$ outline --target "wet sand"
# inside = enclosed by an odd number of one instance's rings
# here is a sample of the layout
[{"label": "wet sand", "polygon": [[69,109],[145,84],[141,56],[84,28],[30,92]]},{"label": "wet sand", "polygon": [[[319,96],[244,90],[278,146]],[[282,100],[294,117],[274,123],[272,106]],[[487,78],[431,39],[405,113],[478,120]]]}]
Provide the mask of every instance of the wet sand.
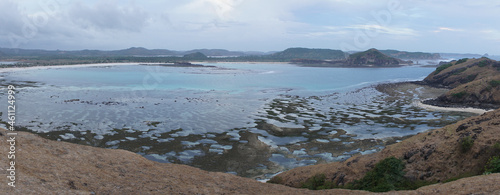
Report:
[{"label": "wet sand", "polygon": [[414,105],[428,110],[438,111],[453,112],[467,112],[479,114],[483,114],[490,111],[494,111],[493,110],[479,109],[480,108],[464,107],[462,108],[458,107],[443,107],[426,104],[422,103],[422,101],[416,101],[415,100]]},{"label": "wet sand", "polygon": [[414,96],[416,98],[411,105],[421,108],[432,111],[451,112],[465,112],[479,114],[484,114],[484,113],[492,110],[476,108],[468,107],[464,105],[463,107],[448,107],[432,105],[423,103],[427,100],[434,99],[443,94],[447,92],[450,89],[438,88],[434,87],[423,84],[416,82],[403,82],[399,83],[395,83],[381,84],[376,86],[375,88],[380,91],[384,93],[388,94],[393,98],[406,98]]}]

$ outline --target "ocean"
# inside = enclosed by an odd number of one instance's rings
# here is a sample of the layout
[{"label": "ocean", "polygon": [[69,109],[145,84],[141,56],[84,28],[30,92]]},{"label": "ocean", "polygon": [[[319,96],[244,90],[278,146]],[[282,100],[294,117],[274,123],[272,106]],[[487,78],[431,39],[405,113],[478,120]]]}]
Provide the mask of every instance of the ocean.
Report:
[{"label": "ocean", "polygon": [[[17,87],[16,102],[16,124],[19,128],[52,139],[100,147],[125,149],[140,154],[149,159],[161,162],[186,164],[211,171],[220,171],[258,179],[265,179],[281,171],[300,166],[343,160],[355,154],[366,154],[378,151],[388,144],[399,141],[407,136],[449,124],[468,116],[463,113],[430,111],[415,107],[412,103],[420,98],[425,88],[418,88],[410,95],[394,99],[372,87],[377,84],[422,80],[436,68],[413,66],[393,68],[332,68],[304,67],[287,64],[273,63],[203,63],[215,67],[172,67],[152,65],[107,65],[87,67],[70,67],[34,70],[30,69],[1,73],[3,85],[11,84]],[[0,97],[7,102],[6,90],[2,90]],[[7,121],[6,109],[2,115],[2,121]]]}]

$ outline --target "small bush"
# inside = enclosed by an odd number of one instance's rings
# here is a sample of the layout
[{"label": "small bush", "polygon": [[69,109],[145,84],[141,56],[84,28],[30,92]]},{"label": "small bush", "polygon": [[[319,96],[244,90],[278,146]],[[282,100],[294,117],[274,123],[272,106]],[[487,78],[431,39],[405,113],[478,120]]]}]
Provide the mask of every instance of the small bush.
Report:
[{"label": "small bush", "polygon": [[277,176],[274,177],[273,177],[269,180],[265,183],[281,184],[282,184],[283,180],[281,177]]},{"label": "small bush", "polygon": [[496,173],[500,173],[500,156],[492,156],[488,161],[485,167],[485,174]]},{"label": "small bush", "polygon": [[464,91],[457,93],[453,93],[452,96],[459,99],[463,98],[467,93]]},{"label": "small bush", "polygon": [[469,136],[462,138],[460,142],[460,145],[461,151],[465,153],[465,152],[469,151],[472,147],[474,143],[474,140]]},{"label": "small bush", "polygon": [[466,62],[468,59],[468,58],[464,58],[459,60],[455,63],[456,65],[459,64]]},{"label": "small bush", "polygon": [[334,188],[333,182],[329,181],[326,181],[326,176],[323,174],[318,174],[310,178],[304,183],[302,184],[302,188],[307,188],[311,190],[315,190],[330,189]]},{"label": "small bush", "polygon": [[436,68],[435,73],[433,74],[437,74],[447,68],[451,67],[453,65],[450,63],[446,63],[448,64],[444,64]]},{"label": "small bush", "polygon": [[485,60],[481,61],[478,63],[479,68],[480,67],[486,67],[484,66],[488,65],[487,61]]},{"label": "small bush", "polygon": [[495,87],[500,86],[500,80],[493,80],[488,83],[493,87]]},{"label": "small bush", "polygon": [[407,182],[404,177],[405,172],[403,170],[405,167],[403,161],[394,157],[389,157],[377,163],[371,171],[367,172],[365,176],[360,180],[353,183],[350,187],[352,189],[366,190],[374,192],[387,192],[387,191],[403,189],[403,185]]},{"label": "small bush", "polygon": [[493,148],[497,151],[495,152],[500,152],[500,142],[496,142],[493,146]]},{"label": "small bush", "polygon": [[467,77],[467,81],[470,82],[476,79],[476,78],[478,74],[473,74],[475,75],[468,75]]}]

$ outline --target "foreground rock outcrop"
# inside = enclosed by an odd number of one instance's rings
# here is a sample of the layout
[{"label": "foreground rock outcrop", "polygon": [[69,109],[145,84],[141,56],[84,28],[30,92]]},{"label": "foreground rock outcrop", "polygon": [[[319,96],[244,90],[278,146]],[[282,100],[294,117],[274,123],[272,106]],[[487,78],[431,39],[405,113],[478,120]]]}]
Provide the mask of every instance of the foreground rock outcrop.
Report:
[{"label": "foreground rock outcrop", "polygon": [[[296,168],[278,175],[273,180],[288,186],[297,187],[301,187],[306,180],[317,174],[325,174],[327,181],[333,181],[334,184],[341,186],[360,179],[381,160],[392,156],[403,160],[406,166],[405,173],[405,177],[413,181],[427,181],[442,182],[449,179],[461,177],[467,175],[479,175],[483,173],[485,164],[492,155],[500,155],[500,151],[494,147],[494,144],[500,143],[500,109],[475,117],[472,117],[442,128],[420,133],[399,143],[388,146],[380,152],[368,155],[355,156],[343,162],[339,162],[302,167]],[[469,136],[474,142],[470,150],[464,152],[461,148],[462,139]],[[491,186],[484,186],[479,190],[485,192],[500,191],[500,185],[496,184]],[[440,184],[443,186],[452,184]]]}]

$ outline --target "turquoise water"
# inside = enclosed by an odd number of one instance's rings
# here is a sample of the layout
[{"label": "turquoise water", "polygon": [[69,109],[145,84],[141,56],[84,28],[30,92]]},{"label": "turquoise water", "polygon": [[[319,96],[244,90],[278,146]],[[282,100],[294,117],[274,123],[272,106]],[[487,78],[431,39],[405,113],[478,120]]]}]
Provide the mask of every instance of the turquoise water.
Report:
[{"label": "turquoise water", "polygon": [[[418,96],[388,101],[385,95],[369,86],[380,83],[421,80],[435,69],[415,66],[396,68],[330,68],[302,67],[286,64],[272,64],[218,63],[211,67],[196,68],[131,65],[30,70],[2,73],[2,82],[18,86],[16,124],[48,138],[101,147],[126,149],[143,155],[147,158],[161,162],[181,163],[199,167],[206,170],[229,172],[244,176],[265,178],[275,173],[295,167],[340,160],[359,153],[364,154],[380,150],[389,141],[448,124],[465,117],[461,114],[426,111],[411,105]],[[6,99],[4,90],[0,97]],[[3,113],[2,118],[5,122],[7,116]]]},{"label": "turquoise water", "polygon": [[432,72],[433,68],[414,67],[392,68],[318,68],[302,67],[286,64],[206,64],[219,66],[216,68],[190,68],[147,66],[120,66],[81,68],[68,68],[31,71],[16,75],[12,75],[14,79],[38,81],[53,85],[66,87],[70,86],[87,88],[94,87],[122,88],[126,89],[142,87],[160,90],[185,89],[202,90],[218,90],[233,91],[286,88],[298,91],[314,92],[321,91],[333,91],[358,87],[379,82],[418,80]]}]

